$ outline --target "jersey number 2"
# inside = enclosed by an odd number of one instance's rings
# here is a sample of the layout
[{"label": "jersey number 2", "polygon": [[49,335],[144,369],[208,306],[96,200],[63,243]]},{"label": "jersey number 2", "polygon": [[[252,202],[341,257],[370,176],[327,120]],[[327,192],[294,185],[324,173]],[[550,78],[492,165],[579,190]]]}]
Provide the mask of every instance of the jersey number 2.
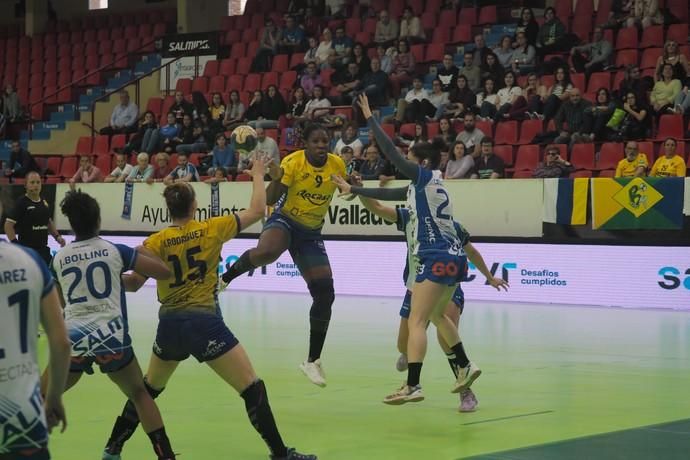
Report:
[{"label": "jersey number 2", "polygon": [[450,220],[451,216],[442,212],[444,211],[449,204],[450,200],[446,191],[442,188],[438,188],[437,193],[445,197],[444,201],[438,206],[436,216],[441,219]]},{"label": "jersey number 2", "polygon": [[[194,259],[194,255],[201,252],[200,246],[197,246],[187,249],[186,254],[187,263],[189,270],[191,270],[198,267],[198,272],[189,273],[187,277],[188,280],[193,281],[204,278],[207,271],[207,265],[205,261]],[[184,285],[185,281],[183,278],[183,271],[181,261],[177,255],[169,255],[168,260],[173,266],[175,281],[168,286],[171,288],[175,288]]]},{"label": "jersey number 2", "polygon": [[[8,306],[19,305],[20,329],[20,347],[21,353],[28,353],[28,318],[29,296],[29,292],[27,289],[23,289],[8,297]],[[5,355],[4,349],[0,348],[0,359],[4,359]]]}]

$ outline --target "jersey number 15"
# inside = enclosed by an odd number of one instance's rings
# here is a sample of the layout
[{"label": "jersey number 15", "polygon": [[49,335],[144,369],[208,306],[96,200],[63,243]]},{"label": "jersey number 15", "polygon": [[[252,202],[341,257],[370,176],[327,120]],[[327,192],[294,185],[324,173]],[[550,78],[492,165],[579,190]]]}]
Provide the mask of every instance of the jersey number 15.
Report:
[{"label": "jersey number 15", "polygon": [[[196,246],[186,250],[186,260],[188,268],[188,271],[197,268],[198,272],[191,272],[187,275],[187,279],[191,281],[196,281],[204,278],[207,271],[207,265],[205,261],[201,260],[196,260],[193,256],[201,252],[200,246]],[[168,261],[172,264],[175,278],[175,281],[168,286],[171,288],[176,288],[184,285],[185,281],[183,277],[183,269],[181,261],[177,255],[168,255]]]}]

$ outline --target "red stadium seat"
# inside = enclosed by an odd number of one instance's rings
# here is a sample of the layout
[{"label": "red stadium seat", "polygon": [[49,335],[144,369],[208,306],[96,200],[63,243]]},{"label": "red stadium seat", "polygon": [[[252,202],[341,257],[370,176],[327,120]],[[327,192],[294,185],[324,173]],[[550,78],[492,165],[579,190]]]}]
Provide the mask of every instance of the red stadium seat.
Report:
[{"label": "red stadium seat", "polygon": [[175,91],[180,91],[185,95],[187,95],[191,93],[192,85],[192,80],[189,78],[181,78],[177,80]]},{"label": "red stadium seat", "polygon": [[638,31],[636,27],[629,27],[627,28],[623,28],[618,31],[616,42],[616,50],[627,49],[637,49],[639,46],[638,35]]},{"label": "red stadium seat", "polygon": [[517,151],[514,168],[517,171],[533,171],[538,166],[540,159],[539,145],[521,145]]},{"label": "red stadium seat", "polygon": [[[663,26],[659,25],[647,27],[643,31],[642,38],[639,47],[641,48],[658,47],[662,47],[664,43],[664,31]],[[687,35],[684,39],[687,40]]]},{"label": "red stadium seat", "polygon": [[297,72],[292,70],[284,72],[280,75],[279,86],[280,89],[289,89],[293,87],[297,79]]},{"label": "red stadium seat", "polygon": [[573,17],[572,32],[576,35],[584,42],[589,42],[590,37],[592,30],[593,25],[591,17],[583,16],[577,16]]},{"label": "red stadium seat", "polygon": [[289,67],[289,68],[294,70],[296,67],[304,63],[304,54],[306,53],[293,53],[290,58]]},{"label": "red stadium seat", "polygon": [[279,80],[279,76],[277,72],[268,72],[263,74],[261,81],[261,89],[265,90],[271,85],[275,85],[277,88]]},{"label": "red stadium seat", "polygon": [[615,63],[616,67],[624,67],[628,65],[637,65],[639,57],[638,54],[638,50],[634,49],[629,50],[621,50],[616,53],[616,59]]},{"label": "red stadium seat", "polygon": [[[434,44],[442,46],[446,43],[450,42],[451,36],[451,29],[446,27],[439,26],[433,30],[432,38],[431,40],[432,44]],[[429,49],[430,45],[427,48],[427,59],[429,54]]]},{"label": "red stadium seat", "polygon": [[655,157],[654,143],[649,141],[643,141],[638,143],[638,149],[640,153],[645,153],[650,164],[654,161]]},{"label": "red stadium seat", "polygon": [[74,155],[91,155],[93,148],[93,141],[92,137],[88,136],[79,137],[75,150]]},{"label": "red stadium seat", "polygon": [[442,28],[447,29],[456,26],[458,22],[457,18],[457,14],[455,10],[441,10],[438,21],[435,25],[432,21],[432,17],[435,21],[436,12],[431,12],[424,15],[426,17],[426,21],[431,27],[423,26],[426,28]]},{"label": "red stadium seat", "polygon": [[235,42],[237,43],[233,43],[231,49],[230,54],[230,58],[238,59],[244,57],[245,57],[246,50],[246,46],[244,42]]},{"label": "red stadium seat", "polygon": [[243,89],[244,79],[244,75],[231,75],[227,80],[225,87],[225,92],[230,92],[234,90],[240,91]]},{"label": "red stadium seat", "polygon": [[361,19],[357,18],[350,18],[346,20],[345,27],[345,31],[346,35],[350,37],[354,37],[357,33],[361,31],[362,25]]},{"label": "red stadium seat", "polygon": [[409,138],[411,139],[415,137],[416,131],[416,125],[413,123],[406,123],[402,125],[401,124],[399,132],[400,136]]},{"label": "red stadium seat", "polygon": [[580,89],[582,93],[583,92],[586,86],[585,85],[585,74],[583,73],[572,73],[574,74],[570,74],[570,76],[573,87]]},{"label": "red stadium seat", "polygon": [[157,120],[160,119],[162,104],[163,100],[159,97],[150,97],[147,102],[146,110],[153,112]]},{"label": "red stadium seat", "polygon": [[100,170],[102,175],[107,175],[112,170],[111,165],[112,167],[112,158],[110,154],[106,155],[97,156],[95,160],[95,166]]},{"label": "red stadium seat", "polygon": [[415,45],[410,46],[410,51],[414,58],[415,62],[425,62],[424,59],[424,51],[425,45],[419,44]]},{"label": "red stadium seat", "polygon": [[320,74],[323,86],[329,89],[332,85],[331,78],[334,72],[334,69],[322,69]]},{"label": "red stadium seat", "polygon": [[[482,7],[479,12],[479,16],[477,21],[477,25],[493,25],[498,23],[497,14],[497,6],[493,5]],[[578,7],[582,3],[586,3],[587,0],[578,0]]]},{"label": "red stadium seat", "polygon": [[246,76],[243,86],[244,91],[252,92],[261,89],[261,81],[262,75],[260,74],[253,73]]},{"label": "red stadium seat", "polygon": [[601,147],[598,160],[594,169],[598,170],[615,169],[618,163],[624,156],[623,144],[619,143],[604,143]]},{"label": "red stadium seat", "polygon": [[573,6],[572,2],[568,1],[564,1],[562,2],[555,2],[555,16],[561,20],[565,24],[567,24],[570,17],[572,16],[573,12],[572,8]]},{"label": "red stadium seat", "polygon": [[58,175],[66,179],[73,177],[76,172],[78,168],[78,163],[79,159],[75,156],[71,156],[63,158],[59,173]]},{"label": "red stadium seat", "polygon": [[246,75],[250,73],[251,66],[252,62],[252,58],[246,57],[244,57],[237,60],[237,64],[236,73],[243,75]]},{"label": "red stadium seat", "polygon": [[94,137],[93,148],[93,155],[105,155],[109,154],[110,150],[109,143],[109,137],[106,135],[98,135]]},{"label": "red stadium seat", "polygon": [[574,17],[584,17],[588,18],[591,22],[594,11],[594,4],[592,0],[578,0],[573,13]]},{"label": "red stadium seat", "polygon": [[477,25],[477,12],[476,8],[472,7],[463,7],[460,11],[458,18],[458,24]]},{"label": "red stadium seat", "polygon": [[470,25],[464,24],[460,24],[453,29],[453,33],[451,38],[450,43],[454,44],[461,43],[468,43],[472,41],[472,30]]},{"label": "red stadium seat", "polygon": [[475,127],[481,130],[486,136],[493,137],[493,125],[491,122],[487,121],[476,121],[475,123]]},{"label": "red stadium seat", "polygon": [[513,163],[513,150],[512,145],[495,145],[493,149],[494,154],[503,159],[505,166],[511,166]]},{"label": "red stadium seat", "polygon": [[[127,142],[127,136],[124,134],[117,134],[113,135],[110,141],[110,152],[114,152],[116,149],[120,149],[124,148]],[[156,120],[160,120],[160,116],[156,115]]]},{"label": "red stadium seat", "polygon": [[48,157],[46,165],[47,173],[48,177],[52,176],[55,177],[59,175],[61,168],[62,160],[62,156],[52,156]]},{"label": "red stadium seat", "polygon": [[655,140],[664,140],[665,138],[672,137],[676,139],[684,139],[683,119],[683,115],[673,115],[665,114],[660,117],[658,127],[658,131]]},{"label": "red stadium seat", "polygon": [[288,64],[289,64],[287,55],[277,55],[273,57],[272,66],[272,72],[286,72],[289,68]]},{"label": "red stadium seat", "polygon": [[445,41],[442,43],[434,43],[427,45],[425,54],[424,59],[420,62],[426,62],[424,63],[433,62],[441,62],[445,53]]},{"label": "red stadium seat", "polygon": [[210,60],[205,64],[203,73],[202,75],[206,77],[212,77],[218,75],[219,71],[219,62],[216,60]]},{"label": "red stadium seat", "polygon": [[431,139],[435,138],[438,134],[440,129],[439,124],[438,122],[434,122],[432,123],[428,123],[426,124],[427,130],[427,139]]},{"label": "red stadium seat", "polygon": [[[437,12],[435,11],[424,12],[420,17],[420,25],[422,29],[427,30],[432,30],[436,28],[437,24]],[[456,24],[456,15],[451,12],[451,19],[446,21],[449,23],[444,25]],[[441,12],[443,15],[444,11]]]},{"label": "red stadium seat", "polygon": [[496,144],[513,145],[517,143],[518,139],[518,121],[504,121],[496,124],[494,140]]},{"label": "red stadium seat", "polygon": [[580,170],[574,172],[570,174],[569,178],[589,178],[593,177],[593,174],[591,170]]},{"label": "red stadium seat", "polygon": [[615,172],[617,172],[613,169],[606,169],[608,170],[603,170],[599,172],[598,177],[612,178],[615,177]]},{"label": "red stadium seat", "polygon": [[610,86],[611,76],[609,72],[593,72],[590,76],[587,88],[587,92],[596,92],[601,88],[605,88],[610,91]]},{"label": "red stadium seat", "polygon": [[226,89],[226,83],[225,76],[221,74],[211,77],[208,87],[208,92],[218,92],[223,93]]},{"label": "red stadium seat", "polygon": [[236,71],[236,67],[237,61],[234,59],[223,59],[220,63],[219,71],[218,71],[217,75],[221,75],[227,77],[235,73]]},{"label": "red stadium seat", "polygon": [[594,163],[595,157],[594,144],[586,143],[584,144],[574,144],[572,149],[570,161],[577,170],[585,169],[590,170],[594,169]]},{"label": "red stadium seat", "polygon": [[640,63],[640,69],[655,69],[657,62],[658,58],[663,55],[663,48],[648,48],[643,51]]},{"label": "red stadium seat", "polygon": [[670,25],[667,31],[666,38],[668,40],[672,40],[678,43],[685,43],[690,33],[689,31],[689,27],[687,23],[681,24],[674,24]]},{"label": "red stadium seat", "polygon": [[208,85],[209,81],[207,77],[196,77],[192,82],[191,92],[198,92],[205,93],[209,92],[208,89]]}]

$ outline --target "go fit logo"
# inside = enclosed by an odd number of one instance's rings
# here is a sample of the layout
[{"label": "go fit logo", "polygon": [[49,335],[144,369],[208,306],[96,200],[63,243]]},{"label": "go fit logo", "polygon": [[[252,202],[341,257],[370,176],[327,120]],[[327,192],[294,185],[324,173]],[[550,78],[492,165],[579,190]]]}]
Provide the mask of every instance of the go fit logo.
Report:
[{"label": "go fit logo", "polygon": [[682,285],[685,289],[690,290],[690,268],[685,269],[684,274],[680,268],[669,266],[661,268],[658,273],[663,279],[663,281],[658,281],[658,285],[663,289],[668,290],[673,290],[678,288]]}]

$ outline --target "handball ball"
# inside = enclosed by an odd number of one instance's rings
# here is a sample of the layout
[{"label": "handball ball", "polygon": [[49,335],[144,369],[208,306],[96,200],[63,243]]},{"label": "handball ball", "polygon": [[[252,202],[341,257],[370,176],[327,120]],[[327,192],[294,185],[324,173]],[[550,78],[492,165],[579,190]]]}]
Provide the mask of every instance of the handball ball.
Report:
[{"label": "handball ball", "polygon": [[242,125],[235,128],[232,133],[230,139],[230,143],[236,152],[243,152],[247,153],[253,151],[257,145],[257,132],[250,126],[246,125]]}]

